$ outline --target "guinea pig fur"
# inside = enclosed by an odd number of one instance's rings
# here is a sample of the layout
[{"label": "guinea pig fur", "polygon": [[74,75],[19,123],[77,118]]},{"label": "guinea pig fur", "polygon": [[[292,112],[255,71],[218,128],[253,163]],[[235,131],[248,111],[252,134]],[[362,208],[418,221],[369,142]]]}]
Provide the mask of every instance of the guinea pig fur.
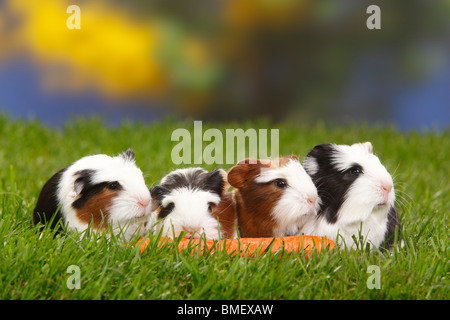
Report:
[{"label": "guinea pig fur", "polygon": [[234,188],[237,219],[240,237],[264,237],[297,235],[308,215],[314,215],[318,207],[318,193],[311,179],[300,164],[297,156],[293,155],[271,160],[245,159],[229,170],[228,175],[228,181]]},{"label": "guinea pig fur", "polygon": [[316,217],[308,222],[303,229],[302,233],[327,237],[344,244],[348,247],[357,248],[357,244],[353,240],[354,235],[358,240],[360,235],[373,247],[384,246],[390,248],[394,241],[395,226],[400,230],[399,216],[395,206],[395,193],[392,177],[381,163],[378,157],[373,154],[373,148],[370,142],[347,145],[323,144],[313,148],[306,157],[304,161],[304,167],[317,187],[320,199],[320,209]]},{"label": "guinea pig fur", "polygon": [[172,171],[161,180],[160,184],[151,188],[152,202],[152,214],[149,220],[155,234],[162,232],[161,236],[176,237],[185,232],[184,236],[198,238],[203,235],[206,239],[233,238],[235,234],[235,212],[233,199],[226,191],[229,186],[226,180],[226,172],[221,169],[215,169],[209,172],[201,168],[185,168]]},{"label": "guinea pig fur", "polygon": [[150,193],[144,181],[142,171],[136,166],[134,152],[130,148],[126,152],[114,157],[101,154],[84,157],[56,173],[53,177],[48,180],[41,191],[33,215],[34,224],[40,223],[45,224],[51,222],[51,228],[55,230],[60,220],[67,225],[67,230],[84,231],[91,222],[94,231],[105,229],[111,224],[115,233],[120,231],[118,227],[123,229],[125,237],[130,237],[140,228],[140,224],[145,222],[150,211]]}]

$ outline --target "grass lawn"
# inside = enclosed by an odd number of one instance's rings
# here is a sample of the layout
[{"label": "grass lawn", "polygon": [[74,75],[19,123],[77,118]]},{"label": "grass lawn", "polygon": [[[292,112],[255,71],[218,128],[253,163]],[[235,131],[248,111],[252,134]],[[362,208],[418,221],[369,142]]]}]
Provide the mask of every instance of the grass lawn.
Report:
[{"label": "grass lawn", "polygon": [[[103,235],[80,240],[76,235],[54,238],[50,232],[39,235],[31,224],[32,211],[42,186],[53,173],[85,155],[99,153],[115,155],[131,147],[135,151],[137,165],[143,170],[148,187],[157,183],[163,175],[176,168],[171,159],[171,152],[176,143],[171,141],[172,131],[177,128],[193,129],[193,121],[180,122],[170,121],[148,125],[124,123],[118,128],[107,127],[97,119],[73,121],[59,130],[49,128],[37,122],[16,121],[0,114],[0,299],[278,299],[446,299],[450,298],[448,217],[450,198],[450,130],[439,133],[402,133],[392,128],[353,126],[330,128],[320,124],[306,127],[287,124],[270,125],[263,120],[250,123],[203,124],[203,130],[213,126],[225,133],[225,128],[279,128],[280,154],[297,154],[302,159],[315,144],[329,142],[349,144],[362,141],[372,141],[375,152],[393,175],[397,192],[397,202],[403,226],[405,246],[392,252],[372,251],[326,251],[307,259],[297,256],[288,257],[270,253],[257,258],[230,258],[225,253],[212,256],[191,256],[168,247],[158,250],[150,250],[141,256],[138,250],[113,238],[109,243]],[[78,266],[81,277],[80,289],[69,289],[66,283],[71,274],[66,272],[70,265]],[[370,265],[379,268],[380,289],[368,289],[367,282],[371,274],[367,272]],[[215,165],[202,165],[206,169],[212,169]],[[226,170],[232,165],[220,165]]]}]

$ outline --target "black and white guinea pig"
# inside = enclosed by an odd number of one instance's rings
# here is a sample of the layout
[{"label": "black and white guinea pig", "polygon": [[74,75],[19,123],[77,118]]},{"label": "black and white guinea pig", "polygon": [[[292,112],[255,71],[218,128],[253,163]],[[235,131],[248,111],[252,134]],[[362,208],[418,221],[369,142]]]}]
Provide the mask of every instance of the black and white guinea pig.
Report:
[{"label": "black and white guinea pig", "polygon": [[306,157],[303,165],[317,187],[320,200],[320,209],[317,216],[310,220],[301,231],[305,234],[324,236],[341,243],[345,242],[346,247],[356,248],[357,244],[353,240],[354,235],[358,240],[360,235],[373,247],[391,247],[394,241],[395,226],[400,227],[399,216],[395,206],[395,195],[393,179],[386,169],[381,163],[378,157],[373,154],[373,148],[370,142],[352,144],[350,145],[320,144],[313,148]]},{"label": "black and white guinea pig", "polygon": [[77,231],[83,231],[91,224],[95,231],[105,229],[111,224],[115,232],[119,232],[122,227],[125,238],[130,238],[141,226],[146,221],[150,211],[151,198],[149,190],[145,184],[142,172],[135,164],[135,154],[130,148],[126,152],[114,157],[102,154],[87,156],[82,158],[53,175],[46,183],[40,193],[33,215],[33,221],[35,225],[39,223],[45,224],[51,222],[51,228],[55,229],[60,219],[67,226],[68,230]]},{"label": "black and white guinea pig", "polygon": [[245,159],[229,170],[228,175],[228,181],[234,188],[237,219],[240,237],[263,237],[290,236],[298,234],[309,214],[315,216],[318,205],[318,195],[317,190],[310,177],[306,172],[295,155],[291,155],[271,160]]},{"label": "black and white guinea pig", "polygon": [[152,213],[148,224],[154,233],[169,237],[176,237],[185,231],[185,237],[199,238],[201,236],[207,239],[233,238],[235,234],[235,213],[232,199],[226,191],[229,186],[226,180],[226,172],[221,169],[215,169],[209,172],[201,168],[184,168],[175,170],[163,177],[159,184],[150,189],[152,200]]}]

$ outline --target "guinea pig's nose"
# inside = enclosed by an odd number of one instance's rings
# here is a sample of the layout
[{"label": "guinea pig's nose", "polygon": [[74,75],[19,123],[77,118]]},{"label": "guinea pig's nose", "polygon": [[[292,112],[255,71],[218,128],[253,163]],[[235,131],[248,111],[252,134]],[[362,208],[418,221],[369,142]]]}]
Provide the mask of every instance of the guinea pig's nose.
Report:
[{"label": "guinea pig's nose", "polygon": [[391,189],[392,191],[393,185],[391,184],[382,184],[382,186],[381,187],[384,192],[389,193],[390,193]]},{"label": "guinea pig's nose", "polygon": [[138,205],[142,207],[147,207],[149,204],[150,202],[151,201],[147,199],[143,200],[142,199],[138,201]]},{"label": "guinea pig's nose", "polygon": [[190,238],[193,236],[194,238],[198,238],[200,237],[201,229],[203,228],[199,227],[195,227],[195,228],[183,226],[182,229],[182,231],[187,232],[185,236],[185,238]]},{"label": "guinea pig's nose", "polygon": [[317,200],[317,196],[309,196],[307,199],[308,204],[313,205],[311,204],[315,204]]}]

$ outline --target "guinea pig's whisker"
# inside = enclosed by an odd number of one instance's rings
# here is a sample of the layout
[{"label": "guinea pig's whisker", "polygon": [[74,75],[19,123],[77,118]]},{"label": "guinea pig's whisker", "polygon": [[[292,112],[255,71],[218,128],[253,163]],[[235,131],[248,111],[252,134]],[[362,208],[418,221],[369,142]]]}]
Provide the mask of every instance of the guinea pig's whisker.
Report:
[{"label": "guinea pig's whisker", "polygon": [[220,211],[216,213],[216,215],[220,215],[221,213],[226,212],[226,210],[232,206],[234,204],[230,203],[229,205]]},{"label": "guinea pig's whisker", "polygon": [[399,162],[394,170],[394,172],[392,174],[393,177],[395,177],[397,173],[398,168],[400,167],[400,163]]},{"label": "guinea pig's whisker", "polygon": [[402,191],[398,191],[396,195],[396,201],[399,206],[403,208],[407,208],[409,206],[414,204],[415,202],[407,193]]}]

